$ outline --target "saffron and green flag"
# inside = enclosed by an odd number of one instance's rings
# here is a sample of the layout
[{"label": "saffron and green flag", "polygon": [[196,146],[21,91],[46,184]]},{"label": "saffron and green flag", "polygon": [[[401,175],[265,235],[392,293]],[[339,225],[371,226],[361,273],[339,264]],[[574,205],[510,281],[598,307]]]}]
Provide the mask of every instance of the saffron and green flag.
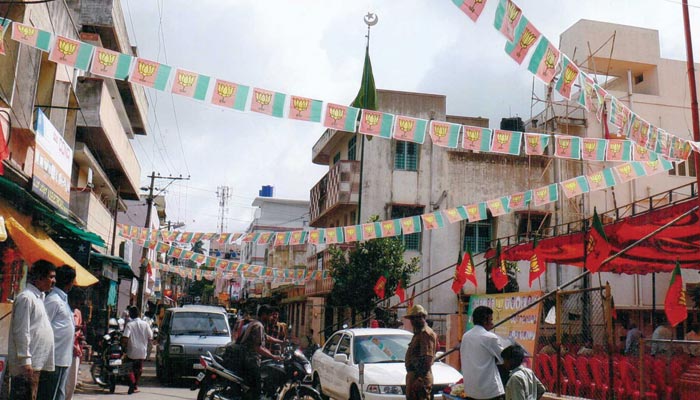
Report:
[{"label": "saffron and green flag", "polygon": [[446,122],[431,120],[429,128],[429,133],[433,144],[441,147],[454,148],[458,147],[459,136],[461,125]]},{"label": "saffron and green flag", "polygon": [[277,232],[275,236],[275,238],[273,246],[277,247],[281,246],[285,246],[289,244],[289,241],[291,236],[291,232]]},{"label": "saffron and green flag", "polygon": [[345,242],[348,243],[355,242],[363,240],[362,229],[362,225],[353,225],[351,226],[345,226],[344,229]]},{"label": "saffron and green flag", "polygon": [[135,65],[129,78],[130,82],[162,91],[164,91],[173,68],[167,65],[141,58],[136,58]]},{"label": "saffron and green flag", "polygon": [[56,36],[49,55],[49,60],[56,63],[66,65],[85,71],[87,71],[90,64],[95,46],[76,40],[61,36]]},{"label": "saffron and green flag", "polygon": [[530,22],[526,17],[522,17],[516,28],[514,36],[516,40],[507,42],[504,49],[507,54],[520,65],[541,35],[538,29],[533,25]]},{"label": "saffron and green flag", "polygon": [[51,33],[34,27],[16,22],[12,22],[12,32],[11,37],[12,39],[21,43],[41,50],[45,52],[49,52],[51,48],[50,44],[52,36]]},{"label": "saffron and green flag", "polygon": [[362,134],[370,136],[378,136],[384,138],[391,138],[392,128],[394,119],[394,115],[392,114],[362,109],[359,127],[358,131]]},{"label": "saffron and green flag", "polygon": [[555,87],[558,93],[563,97],[569,100],[571,99],[572,90],[575,83],[578,82],[579,68],[565,55],[561,54],[561,72]]},{"label": "saffron and green flag", "polygon": [[297,245],[306,243],[308,231],[293,231],[291,234],[290,240],[289,241],[289,245]]},{"label": "saffron and green flag", "polygon": [[378,104],[376,88],[369,54],[369,48],[367,45],[364,63],[361,86],[356,97],[351,104],[354,107],[369,110],[378,110]]},{"label": "saffron and green flag", "polygon": [[632,157],[632,142],[628,140],[610,139],[607,144],[606,155],[606,161],[631,161]]},{"label": "saffron and green flag", "polygon": [[211,104],[219,106],[229,108],[240,111],[244,111],[246,106],[250,87],[245,85],[241,85],[236,83],[220,79],[216,79],[214,86],[213,94],[211,100]]},{"label": "saffron and green flag", "polygon": [[451,288],[454,293],[459,294],[462,288],[467,281],[467,280],[471,281],[476,288],[477,284],[476,277],[474,273],[474,268],[473,259],[470,252],[468,251],[461,255],[461,260],[459,260],[456,268]]},{"label": "saffron and green flag", "polygon": [[293,119],[314,122],[321,122],[322,101],[293,95],[290,98],[288,114],[288,118]]},{"label": "saffron and green flag", "polygon": [[273,232],[263,232],[257,237],[256,242],[259,245],[267,245],[268,243],[271,239],[273,235]]},{"label": "saffron and green flag", "polygon": [[508,283],[509,279],[507,274],[506,261],[504,257],[501,246],[500,239],[497,244],[496,256],[496,260],[492,263],[491,274],[491,278],[495,288],[499,291],[503,290]]},{"label": "saffron and green flag", "polygon": [[491,213],[493,217],[504,215],[510,212],[509,205],[509,196],[505,196],[499,198],[487,201],[487,206]]},{"label": "saffron and green flag", "polygon": [[420,216],[413,216],[409,217],[401,218],[400,221],[402,232],[405,235],[415,233],[423,231],[422,230],[420,219]]},{"label": "saffron and green flag", "polygon": [[567,198],[571,198],[589,192],[590,188],[587,181],[585,176],[579,176],[572,179],[560,182],[564,194]]},{"label": "saffron and green flag", "polygon": [[522,136],[522,132],[503,130],[494,130],[492,135],[490,151],[496,153],[514,155],[519,155]]},{"label": "saffron and green flag", "polygon": [[377,223],[373,222],[369,222],[371,223],[366,223],[361,225],[362,231],[362,240],[370,240],[375,239],[380,236],[381,230],[377,230]]},{"label": "saffron and green flag", "polygon": [[462,149],[471,150],[477,152],[486,152],[490,151],[490,145],[492,134],[492,129],[487,128],[463,125],[463,130]]},{"label": "saffron and green flag", "polygon": [[445,210],[445,215],[450,223],[455,223],[464,220],[468,218],[468,213],[467,215],[466,207],[462,206]]},{"label": "saffron and green flag", "polygon": [[671,135],[662,129],[657,127],[657,141],[656,145],[655,152],[660,154],[668,158],[670,156],[672,139]]},{"label": "saffron and green flag", "polygon": [[631,180],[636,179],[642,176],[646,176],[646,172],[641,162],[629,162],[613,167],[617,172],[617,173],[620,178],[620,182],[623,183],[627,182]]},{"label": "saffron and green flag", "polygon": [[607,141],[606,139],[592,138],[581,138],[582,144],[581,159],[589,161],[604,161],[606,157]]},{"label": "saffron and green flag", "polygon": [[476,22],[481,14],[485,6],[487,0],[452,0],[454,4],[462,10],[472,21]]},{"label": "saffron and green flag", "polygon": [[533,202],[535,206],[540,206],[557,201],[558,199],[558,191],[557,184],[556,183],[541,187],[533,190],[533,195],[534,197]]},{"label": "saffron and green flag", "polygon": [[552,44],[549,40],[542,36],[530,60],[528,70],[545,84],[549,84],[553,79],[556,73],[556,69],[561,54],[557,47]]},{"label": "saffron and green flag", "polygon": [[399,219],[395,219],[391,220],[383,221],[380,223],[381,233],[381,237],[391,237],[399,235],[401,232],[401,225]]},{"label": "saffron and green flag", "polygon": [[177,69],[174,76],[174,82],[171,89],[172,93],[186,97],[192,98],[197,100],[204,101],[208,90],[211,79],[209,76],[203,75],[185,70],[181,69]]},{"label": "saffron and green flag", "polygon": [[344,242],[344,231],[342,227],[335,227],[331,228],[325,228],[325,244],[336,244]]},{"label": "saffron and green flag", "polygon": [[664,310],[668,321],[673,328],[683,321],[687,319],[688,315],[688,310],[686,298],[686,292],[681,274],[679,261],[677,259],[671,278],[670,285],[665,297],[664,306]]},{"label": "saffron and green flag", "polygon": [[617,184],[617,180],[615,178],[611,168],[607,168],[600,171],[586,176],[589,186],[591,192],[607,188],[613,186]]},{"label": "saffron and green flag", "polygon": [[332,103],[328,103],[326,109],[323,125],[328,128],[349,132],[356,132],[356,124],[360,110],[354,107],[344,106]]},{"label": "saffron and green flag", "polygon": [[656,127],[652,125],[650,125],[649,134],[649,139],[646,144],[647,148],[652,151],[656,151],[657,140],[658,138],[659,128]]},{"label": "saffron and green flag", "polygon": [[406,141],[423,144],[425,140],[428,123],[428,120],[396,115],[391,137],[397,140]]},{"label": "saffron and green flag", "polygon": [[442,213],[438,211],[439,212],[430,213],[421,215],[422,221],[423,221],[423,225],[426,230],[430,230],[437,229],[444,227],[444,222],[443,218]]},{"label": "saffron and green flag", "polygon": [[597,273],[604,260],[609,256],[612,251],[612,247],[609,242],[600,219],[595,208],[592,220],[592,226],[589,230],[586,238],[585,249],[585,267],[592,273]]},{"label": "saffron and green flag", "polygon": [[635,161],[653,161],[658,158],[658,154],[649,150],[647,147],[641,146],[633,142],[633,154],[632,159]]},{"label": "saffron and green flag", "polygon": [[512,0],[500,0],[496,12],[494,22],[494,27],[498,30],[511,42],[514,40],[515,29],[519,22],[522,16],[522,11]]},{"label": "saffron and green flag", "polygon": [[524,143],[525,150],[526,155],[544,155],[545,152],[550,140],[550,136],[546,134],[530,133],[525,132],[524,135],[525,145]]},{"label": "saffron and green flag", "polygon": [[280,93],[258,88],[253,88],[253,92],[250,107],[250,111],[280,118],[282,118],[284,113],[284,104],[286,100],[286,94]]},{"label": "saffron and green flag", "polygon": [[7,29],[13,21],[4,18],[0,18],[0,55],[6,55],[4,36]]},{"label": "saffron and green flag", "polygon": [[615,132],[610,132],[618,136],[626,136],[628,133],[627,125],[628,125],[631,114],[631,110],[623,104],[616,98],[611,96],[609,117],[608,121],[616,128]]},{"label": "saffron and green flag", "polygon": [[317,245],[324,244],[325,242],[325,229],[313,229],[309,231],[308,239],[308,243],[310,244]]},{"label": "saffron and green flag", "polygon": [[626,136],[630,138],[632,141],[641,146],[646,146],[649,140],[650,131],[651,125],[646,121],[635,113],[631,113],[631,117]]},{"label": "saffron and green flag", "polygon": [[509,196],[509,201],[508,205],[511,210],[521,209],[527,207],[532,200],[532,189],[527,191],[513,194]]},{"label": "saffron and green flag", "polygon": [[485,202],[478,203],[465,206],[466,208],[469,222],[476,222],[482,220],[487,219],[488,215],[487,214],[487,206]]},{"label": "saffron and green flag", "polygon": [[563,135],[555,135],[555,156],[559,158],[577,159],[581,159],[581,138],[575,136]]},{"label": "saffron and green flag", "polygon": [[663,172],[667,171],[673,168],[673,163],[670,161],[662,157],[657,157],[657,159],[653,161],[646,161],[641,163],[646,172],[646,176],[651,176]]},{"label": "saffron and green flag", "polygon": [[542,275],[546,270],[546,263],[542,255],[538,245],[537,235],[535,235],[533,246],[533,252],[530,258],[529,285],[529,287],[532,287],[532,283]]}]

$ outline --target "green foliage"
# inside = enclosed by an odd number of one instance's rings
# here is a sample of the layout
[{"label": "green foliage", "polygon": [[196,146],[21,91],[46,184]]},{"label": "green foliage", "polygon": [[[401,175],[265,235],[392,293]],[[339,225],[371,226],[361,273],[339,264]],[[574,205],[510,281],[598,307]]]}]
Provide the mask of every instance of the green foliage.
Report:
[{"label": "green foliage", "polygon": [[373,309],[374,305],[379,299],[374,292],[373,288],[378,279],[383,275],[388,279],[385,292],[387,297],[394,294],[399,281],[402,280],[404,289],[409,284],[411,275],[419,270],[417,256],[408,262],[404,260],[403,254],[405,250],[403,243],[396,237],[371,240],[359,243],[352,249],[346,252],[336,247],[331,247],[330,271],[334,281],[334,286],[329,298],[330,305],[340,307],[348,307],[367,316]]}]

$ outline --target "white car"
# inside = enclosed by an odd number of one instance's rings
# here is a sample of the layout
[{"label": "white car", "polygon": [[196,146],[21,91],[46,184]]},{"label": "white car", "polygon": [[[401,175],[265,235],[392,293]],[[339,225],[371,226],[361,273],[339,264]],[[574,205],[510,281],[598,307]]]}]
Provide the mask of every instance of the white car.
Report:
[{"label": "white car", "polygon": [[[364,400],[378,400],[405,399],[405,381],[406,373],[404,358],[413,333],[400,329],[364,328],[341,330],[332,335],[323,347],[315,352],[312,358],[314,385],[323,395],[336,399],[361,400],[360,392],[364,391]],[[449,384],[456,382],[463,377],[459,371],[441,362],[436,362],[432,367],[432,373],[434,378],[433,393],[437,394]],[[364,366],[364,383],[360,386],[359,365],[362,361]]]}]

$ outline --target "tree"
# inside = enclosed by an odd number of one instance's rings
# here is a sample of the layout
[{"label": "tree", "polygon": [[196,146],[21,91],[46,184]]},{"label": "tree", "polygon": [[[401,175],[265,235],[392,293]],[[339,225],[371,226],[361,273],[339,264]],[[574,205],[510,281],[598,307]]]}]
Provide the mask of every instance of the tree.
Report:
[{"label": "tree", "polygon": [[[400,239],[396,237],[390,237],[371,240],[359,243],[352,249],[347,252],[336,247],[331,247],[330,271],[334,281],[334,285],[329,297],[330,305],[338,307],[348,307],[355,311],[360,312],[366,319],[379,299],[373,289],[376,282],[382,276],[386,276],[386,297],[393,295],[400,279],[404,288],[409,284],[411,275],[418,271],[418,257],[415,257],[408,262],[404,260],[405,247]],[[374,216],[370,221],[376,221],[378,217]]]}]

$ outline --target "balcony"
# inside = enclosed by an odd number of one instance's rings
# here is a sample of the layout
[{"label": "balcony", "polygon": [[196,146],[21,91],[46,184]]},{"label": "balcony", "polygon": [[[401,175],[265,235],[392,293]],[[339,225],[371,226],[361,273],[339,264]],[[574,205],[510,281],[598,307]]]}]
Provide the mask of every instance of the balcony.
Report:
[{"label": "balcony", "polygon": [[357,206],[359,198],[359,188],[360,183],[359,178],[360,162],[344,160],[337,163],[330,170],[310,191],[310,226],[325,226],[328,219],[332,212],[344,212]]},{"label": "balcony", "polygon": [[124,127],[119,117],[117,108],[104,80],[97,78],[81,78],[78,83],[76,93],[79,100],[84,118],[79,118],[76,136],[76,141],[83,142],[99,162],[114,187],[118,188],[122,198],[133,200],[138,200],[140,172],[140,166]]},{"label": "balcony", "polygon": [[[79,22],[83,29],[95,33],[81,34],[81,40],[115,51],[136,56],[136,51],[129,41],[124,14],[119,0],[80,0]],[[122,116],[126,118],[127,134],[135,134],[146,135],[148,127],[147,121],[148,106],[144,89],[138,85],[133,85],[127,81],[116,80],[111,82],[122,101],[125,112]]]},{"label": "balcony", "polygon": [[333,287],[333,279],[330,277],[317,280],[310,280],[306,283],[305,290],[305,295],[308,297],[322,297],[328,295],[331,291]]},{"label": "balcony", "polygon": [[107,243],[112,241],[107,239],[112,237],[113,217],[106,205],[101,200],[98,194],[88,189],[84,190],[72,190],[70,197],[70,209],[77,217],[86,222],[86,230],[95,233],[101,237],[106,239]]},{"label": "balcony", "polygon": [[355,134],[348,132],[331,129],[326,129],[326,130],[313,147],[312,150],[312,162],[321,165],[328,165],[338,146],[342,143],[345,143]]}]

